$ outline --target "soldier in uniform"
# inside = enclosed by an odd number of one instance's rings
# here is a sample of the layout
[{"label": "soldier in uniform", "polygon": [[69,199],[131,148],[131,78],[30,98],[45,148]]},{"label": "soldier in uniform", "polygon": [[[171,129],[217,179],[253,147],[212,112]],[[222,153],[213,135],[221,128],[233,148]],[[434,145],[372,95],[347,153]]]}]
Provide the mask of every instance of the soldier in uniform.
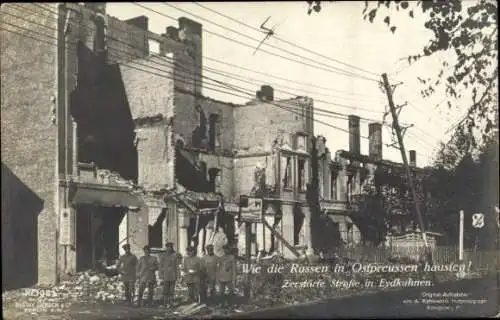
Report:
[{"label": "soldier in uniform", "polygon": [[[226,245],[224,248],[224,254],[218,258],[217,265],[217,280],[219,284],[220,291],[220,295],[223,300],[223,304],[227,304],[229,296],[233,292],[236,281],[236,261],[233,255],[230,247]],[[230,294],[228,295],[225,294],[227,288]]]},{"label": "soldier in uniform", "polygon": [[178,266],[182,259],[181,255],[174,251],[172,242],[166,242],[166,252],[160,255],[160,274],[159,272],[160,279],[163,283],[163,290],[164,302],[165,306],[170,306],[174,298],[175,286],[179,270],[178,271]]},{"label": "soldier in uniform", "polygon": [[136,277],[137,257],[131,253],[129,244],[124,244],[122,247],[125,252],[118,260],[117,268],[121,277],[122,281],[124,285],[125,297],[127,303],[132,304],[133,300],[133,296],[135,287]]},{"label": "soldier in uniform", "polygon": [[200,296],[203,301],[207,301],[210,296],[211,301],[215,295],[215,291],[217,268],[217,261],[218,257],[214,253],[214,245],[210,244],[206,246],[207,254],[202,258],[203,266],[203,272],[201,282],[201,292]]},{"label": "soldier in uniform", "polygon": [[203,266],[200,258],[195,256],[195,247],[188,247],[187,252],[188,256],[184,258],[183,266],[184,280],[188,288],[188,301],[192,303],[194,302],[198,302],[199,298],[200,284],[200,278]]},{"label": "soldier in uniform", "polygon": [[144,249],[144,255],[139,259],[137,267],[137,276],[139,281],[138,300],[138,306],[141,306],[143,298],[145,288],[148,287],[148,305],[151,306],[153,301],[154,290],[156,281],[156,277],[155,273],[158,269],[158,262],[156,257],[150,255],[150,248],[147,244]]}]

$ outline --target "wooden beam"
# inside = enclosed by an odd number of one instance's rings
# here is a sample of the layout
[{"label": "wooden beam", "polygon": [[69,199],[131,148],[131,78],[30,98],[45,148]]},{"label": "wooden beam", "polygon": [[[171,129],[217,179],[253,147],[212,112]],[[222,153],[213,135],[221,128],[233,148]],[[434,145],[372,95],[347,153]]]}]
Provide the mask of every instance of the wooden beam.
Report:
[{"label": "wooden beam", "polygon": [[278,238],[291,252],[298,258],[302,255],[290,244],[273,228],[268,223],[265,219],[262,222],[271,232],[274,236]]}]

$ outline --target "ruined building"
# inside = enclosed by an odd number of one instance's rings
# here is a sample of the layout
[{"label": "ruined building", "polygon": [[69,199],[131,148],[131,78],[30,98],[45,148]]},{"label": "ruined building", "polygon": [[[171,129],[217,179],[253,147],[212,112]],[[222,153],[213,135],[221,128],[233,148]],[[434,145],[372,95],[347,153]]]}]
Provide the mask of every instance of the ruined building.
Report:
[{"label": "ruined building", "polygon": [[[247,195],[259,189],[259,185],[272,186],[274,200],[265,202],[267,219],[292,244],[305,244],[309,234],[305,193],[310,167],[308,150],[313,132],[311,99],[301,97],[283,101],[275,101],[272,87],[264,86],[257,92],[255,99],[243,105],[220,102],[202,95],[202,25],[186,18],[180,18],[177,27],[167,27],[164,34],[154,34],[148,30],[148,18],[143,16],[123,21],[107,15],[105,4],[46,4],[42,19],[36,20],[55,41],[44,41],[30,36],[30,19],[17,20],[9,14],[19,15],[14,6],[2,5],[2,20],[22,27],[14,33],[2,30],[2,165],[2,189],[2,225],[4,249],[3,279],[32,277],[28,282],[55,283],[63,275],[95,267],[99,260],[111,261],[118,257],[121,244],[129,242],[133,252],[140,254],[145,243],[159,250],[170,240],[179,252],[184,253],[189,243],[200,247],[214,239],[216,231],[223,231],[228,243],[235,243],[240,228],[235,221],[240,195]],[[277,244],[261,225],[254,228],[255,239],[265,239],[267,251]],[[35,12],[42,9],[33,5],[22,5]],[[17,254],[29,250],[30,260]],[[19,265],[23,265],[23,274],[18,273]]]},{"label": "ruined building", "polygon": [[[360,117],[351,114],[348,118],[349,138],[349,150],[338,150],[333,156],[325,145],[326,139],[322,137],[318,137],[318,145],[319,161],[318,166],[320,202],[322,210],[328,217],[339,237],[337,244],[354,245],[367,242],[376,244],[384,241],[384,233],[380,232],[381,236],[378,240],[369,229],[388,230],[388,234],[403,234],[409,228],[416,228],[417,221],[412,202],[403,200],[411,198],[406,180],[406,174],[402,164],[383,159],[382,123],[368,123],[369,139],[368,154],[362,154],[360,146]],[[421,181],[428,172],[425,168],[418,168],[416,162],[416,150],[409,150],[409,165],[415,181]],[[430,195],[425,189],[417,189],[419,196],[423,197],[420,201],[420,210],[425,213],[425,202]],[[371,198],[367,195],[374,195],[381,196]],[[389,203],[392,198],[396,204]],[[382,221],[375,221],[379,216]],[[374,198],[378,201],[370,202]]]},{"label": "ruined building", "polygon": [[[263,198],[264,219],[282,239],[261,223],[252,224],[252,252],[278,250],[288,257],[294,255],[287,245],[312,252],[311,211],[307,193],[312,174],[311,151],[314,135],[312,98],[302,97],[277,101],[271,86],[263,85],[252,101],[239,105],[214,100],[202,95],[202,25],[187,18],[179,18],[177,27],[167,26],[163,35],[148,31],[148,18],[144,16],[122,21],[106,14],[105,4],[44,4],[47,10],[35,21],[54,42],[29,35],[34,28],[33,19],[16,20],[12,15],[20,15],[12,4],[2,5],[2,80],[1,123],[2,145],[2,280],[10,287],[57,282],[63,275],[95,267],[99,261],[112,261],[118,257],[121,244],[128,242],[135,254],[141,254],[143,245],[149,244],[156,250],[162,249],[167,241],[173,242],[177,251],[184,254],[187,246],[193,244],[201,251],[208,242],[221,239],[242,249],[246,231],[237,220],[241,195]],[[353,207],[352,196],[358,192],[373,164],[382,162],[380,125],[374,123],[369,156],[359,159],[359,119],[351,117],[351,150],[338,152],[333,159],[325,146],[319,143],[321,205],[338,229],[345,228]],[[30,3],[21,5],[34,12],[44,10]],[[13,29],[3,23],[21,26],[14,32],[4,31]]]}]

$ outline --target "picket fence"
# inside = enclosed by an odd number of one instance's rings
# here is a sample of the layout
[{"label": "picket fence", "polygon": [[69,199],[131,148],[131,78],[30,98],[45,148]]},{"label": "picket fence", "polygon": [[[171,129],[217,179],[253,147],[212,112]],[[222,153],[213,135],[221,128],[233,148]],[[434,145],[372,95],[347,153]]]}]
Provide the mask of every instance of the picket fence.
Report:
[{"label": "picket fence", "polygon": [[[350,260],[358,261],[368,263],[382,263],[390,261],[395,258],[407,258],[416,261],[421,261],[425,255],[425,248],[422,246],[401,246],[385,247],[363,246],[355,246],[353,247],[340,247],[335,250],[336,255],[340,257],[344,257]],[[464,262],[471,262],[471,270],[500,270],[500,255],[498,251],[494,250],[486,251],[464,250]],[[459,262],[459,253],[457,247],[449,246],[436,246],[431,248],[432,255],[434,264],[447,264]]]}]

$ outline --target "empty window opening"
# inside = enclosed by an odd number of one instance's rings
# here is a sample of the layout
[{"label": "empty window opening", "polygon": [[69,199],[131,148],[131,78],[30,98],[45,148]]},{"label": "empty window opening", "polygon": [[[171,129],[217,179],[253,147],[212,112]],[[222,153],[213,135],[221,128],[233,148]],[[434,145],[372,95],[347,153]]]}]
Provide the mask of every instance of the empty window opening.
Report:
[{"label": "empty window opening", "polygon": [[286,156],[282,158],[283,169],[283,187],[288,189],[292,187],[292,160],[291,156]]},{"label": "empty window opening", "polygon": [[207,178],[207,166],[206,162],[202,161],[200,161],[199,164],[199,169],[201,174],[206,181]]},{"label": "empty window opening", "polygon": [[211,188],[212,192],[216,192],[217,190],[217,183],[218,177],[220,174],[220,169],[216,168],[213,168],[209,169],[209,181]]},{"label": "empty window opening", "polygon": [[153,248],[162,248],[163,243],[166,238],[164,240],[164,222],[166,222],[166,215],[167,209],[156,209],[160,211],[158,216],[156,216],[157,213],[155,209],[150,212],[150,219],[148,229],[148,237],[149,245]]},{"label": "empty window opening", "polygon": [[213,150],[218,147],[219,147],[219,128],[220,116],[217,114],[211,114],[209,118],[209,147],[212,151]]},{"label": "empty window opening", "polygon": [[306,160],[304,159],[299,159],[298,162],[298,185],[299,191],[304,192],[306,191]]},{"label": "empty window opening", "polygon": [[331,171],[330,176],[330,199],[335,200],[337,200],[337,172],[333,171]]},{"label": "empty window opening", "polygon": [[303,224],[305,216],[301,211],[299,208],[294,208],[294,245],[300,245],[304,244]]},{"label": "empty window opening", "polygon": [[149,54],[160,54],[160,42],[156,40],[152,39],[148,39]]}]

